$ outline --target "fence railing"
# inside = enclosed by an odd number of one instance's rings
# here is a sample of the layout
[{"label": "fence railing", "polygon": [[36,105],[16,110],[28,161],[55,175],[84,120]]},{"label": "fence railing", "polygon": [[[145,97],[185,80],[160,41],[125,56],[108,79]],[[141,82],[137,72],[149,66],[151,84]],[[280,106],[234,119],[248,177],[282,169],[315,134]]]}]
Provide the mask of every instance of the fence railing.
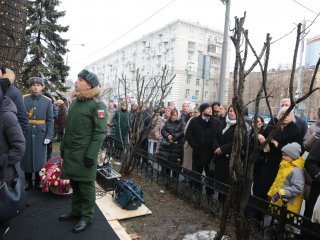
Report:
[{"label": "fence railing", "polygon": [[[139,149],[132,155],[135,171],[143,175],[148,180],[153,181],[160,185],[165,187],[172,193],[190,202],[196,207],[200,207],[205,211],[216,215],[220,215],[220,203],[217,197],[217,193],[224,195],[228,194],[230,186],[228,185],[191,170],[184,168],[180,165],[154,155]],[[252,219],[247,219],[253,233],[261,239],[286,239],[286,235],[291,234],[295,235],[294,239],[298,239],[299,233],[304,232],[320,240],[320,225],[312,223],[310,219],[292,212],[288,210],[286,204],[281,207],[259,198],[251,195],[248,200],[247,205],[266,216],[270,216],[272,220],[267,224],[263,221],[260,223]],[[109,157],[111,156],[121,158],[121,145],[115,139],[109,139],[109,141],[105,146]],[[296,228],[288,230],[288,225]]]}]

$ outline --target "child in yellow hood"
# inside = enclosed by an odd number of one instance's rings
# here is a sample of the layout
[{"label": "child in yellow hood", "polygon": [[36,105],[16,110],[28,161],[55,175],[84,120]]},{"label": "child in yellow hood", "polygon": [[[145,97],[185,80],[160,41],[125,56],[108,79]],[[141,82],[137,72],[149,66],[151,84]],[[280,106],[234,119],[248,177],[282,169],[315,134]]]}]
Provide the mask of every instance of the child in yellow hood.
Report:
[{"label": "child in yellow hood", "polygon": [[294,142],[286,145],[281,149],[283,155],[279,170],[275,179],[268,193],[268,196],[271,197],[271,202],[277,205],[282,206],[283,202],[282,201],[283,198],[286,198],[288,202],[287,206],[289,211],[300,214],[301,205],[303,200],[303,191],[305,183],[304,170],[304,160],[302,156],[300,156],[301,152],[301,147],[298,143]]}]

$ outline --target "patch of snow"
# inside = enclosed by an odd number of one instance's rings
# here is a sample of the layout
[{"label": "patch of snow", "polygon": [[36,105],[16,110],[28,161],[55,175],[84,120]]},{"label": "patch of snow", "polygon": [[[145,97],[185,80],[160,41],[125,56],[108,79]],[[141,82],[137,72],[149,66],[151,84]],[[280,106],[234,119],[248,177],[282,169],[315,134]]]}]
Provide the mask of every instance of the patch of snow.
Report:
[{"label": "patch of snow", "polygon": [[[183,237],[183,240],[204,240],[213,239],[215,236],[217,232],[212,230],[211,231],[207,230],[201,230],[195,233],[189,234],[188,234]],[[223,235],[222,240],[224,239],[226,240],[231,238],[224,236]]]}]

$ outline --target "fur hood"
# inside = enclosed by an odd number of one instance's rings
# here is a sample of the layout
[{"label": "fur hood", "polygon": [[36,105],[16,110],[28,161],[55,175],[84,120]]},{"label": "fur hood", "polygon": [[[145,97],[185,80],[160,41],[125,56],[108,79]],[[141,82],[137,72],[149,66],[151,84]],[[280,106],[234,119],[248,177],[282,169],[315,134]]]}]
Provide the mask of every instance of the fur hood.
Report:
[{"label": "fur hood", "polygon": [[72,94],[72,98],[76,98],[78,100],[85,100],[92,99],[98,95],[102,92],[102,89],[98,86],[93,88],[92,88],[88,90],[80,92],[73,92]]}]

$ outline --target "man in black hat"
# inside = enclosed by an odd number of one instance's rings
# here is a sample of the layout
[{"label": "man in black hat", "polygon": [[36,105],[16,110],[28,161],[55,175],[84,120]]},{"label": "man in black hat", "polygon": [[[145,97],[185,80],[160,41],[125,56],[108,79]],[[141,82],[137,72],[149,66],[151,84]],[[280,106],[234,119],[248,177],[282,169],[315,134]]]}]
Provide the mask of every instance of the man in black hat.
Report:
[{"label": "man in black hat", "polygon": [[[214,156],[214,152],[219,145],[219,138],[221,133],[222,127],[221,121],[219,119],[212,116],[212,110],[211,106],[207,103],[202,103],[199,108],[201,114],[197,117],[192,118],[187,129],[186,134],[186,139],[193,150],[193,154],[192,159],[193,161],[192,166],[192,170],[202,174],[203,168],[207,176],[213,178],[213,172],[209,170],[209,164]],[[198,188],[202,185],[198,184],[195,184]],[[210,191],[207,191],[207,195],[211,193]]]},{"label": "man in black hat", "polygon": [[44,87],[44,80],[39,77],[29,77],[30,94],[24,95],[24,104],[25,104],[28,116],[28,125],[25,133],[26,145],[26,149],[24,157],[20,164],[25,173],[26,185],[26,191],[33,187],[32,180],[32,175],[34,172],[35,178],[35,187],[39,190],[43,189],[40,181],[39,172],[43,167],[47,159],[46,151],[47,149],[47,144],[49,144],[52,138],[53,128],[53,108],[51,99],[43,95],[42,91]]}]

